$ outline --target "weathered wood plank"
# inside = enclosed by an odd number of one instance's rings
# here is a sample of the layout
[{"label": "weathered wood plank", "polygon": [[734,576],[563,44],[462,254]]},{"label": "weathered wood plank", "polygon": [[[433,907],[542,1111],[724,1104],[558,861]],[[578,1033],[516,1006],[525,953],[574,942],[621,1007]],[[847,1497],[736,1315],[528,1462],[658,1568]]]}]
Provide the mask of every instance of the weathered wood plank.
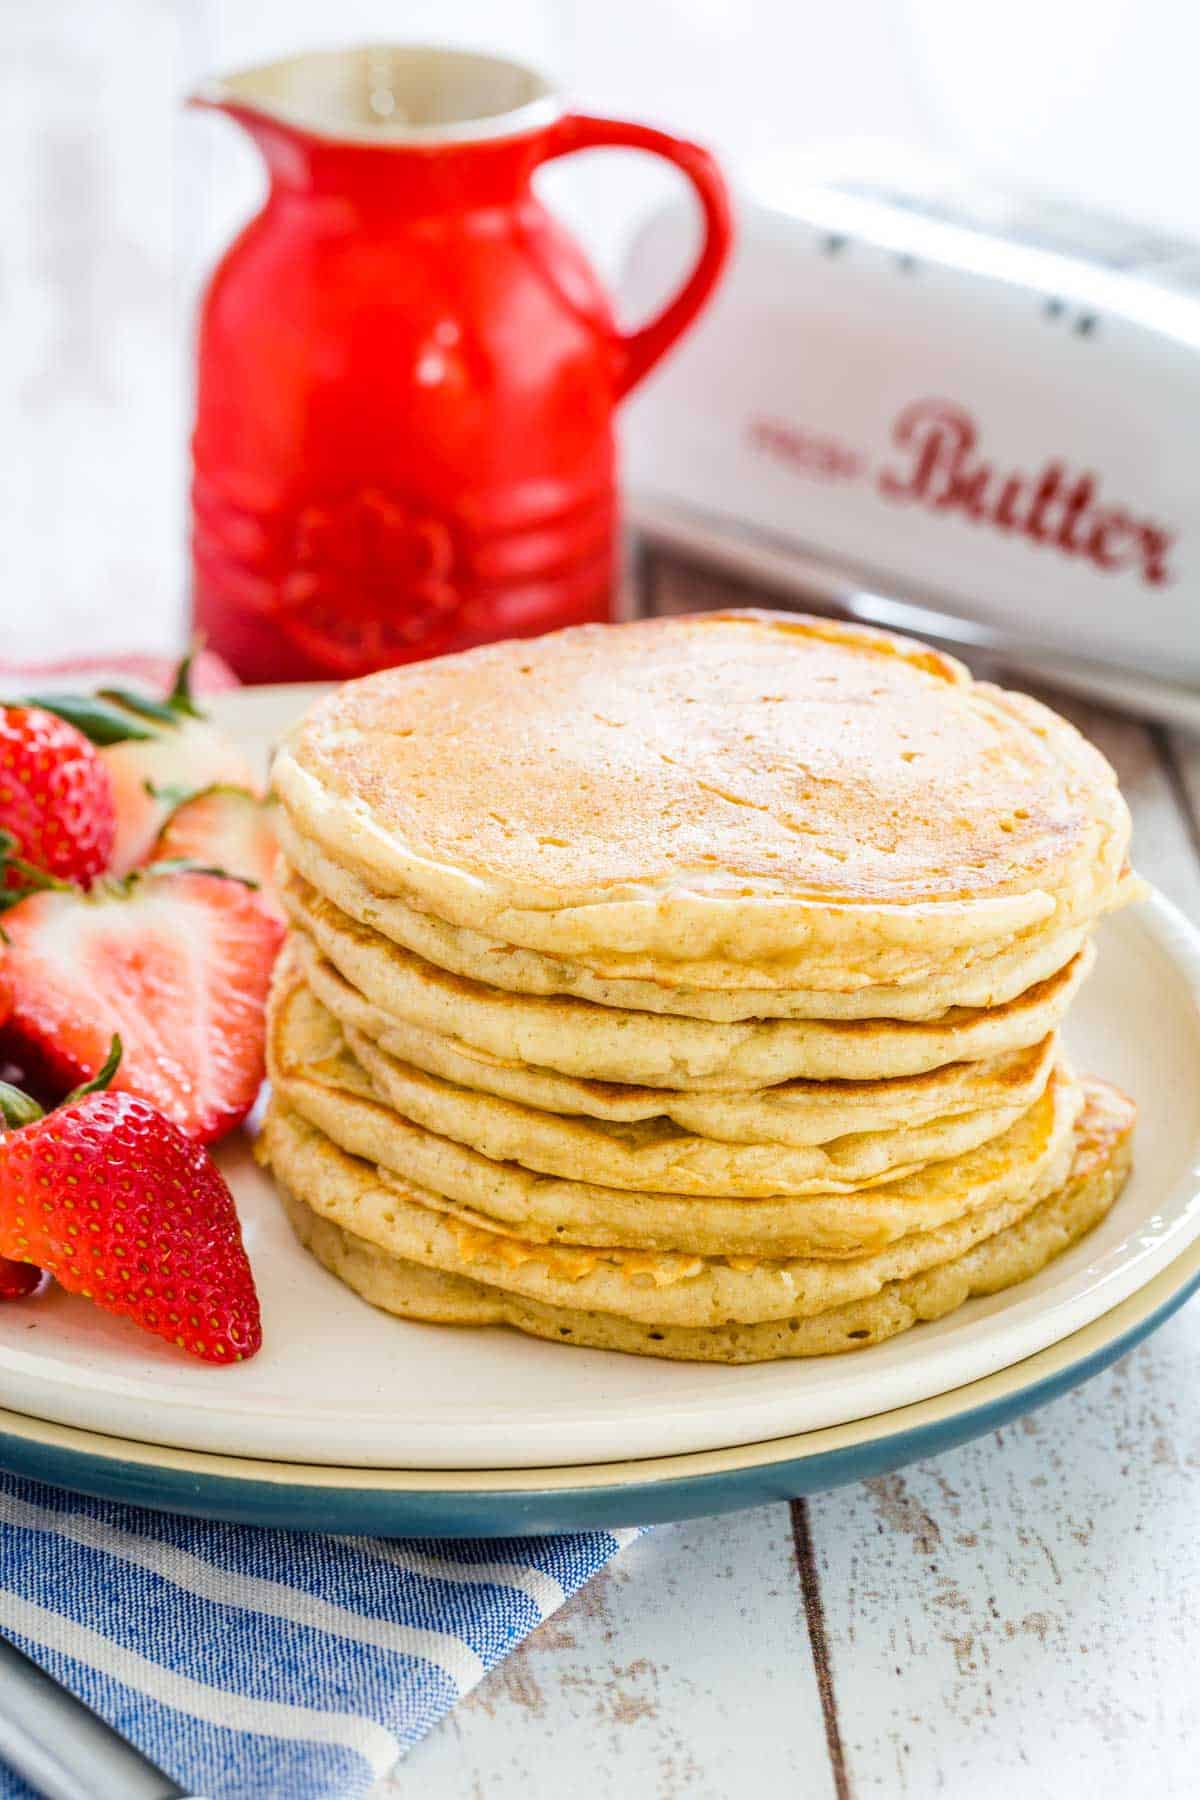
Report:
[{"label": "weathered wood plank", "polygon": [[491,1800],[724,1800],[746,1792],[751,1770],[756,1791],[835,1800],[787,1507],[774,1507],[659,1529],[628,1548],[614,1564],[525,1643],[410,1756],[379,1794],[423,1794]]},{"label": "weathered wood plank", "polygon": [[1194,1749],[1200,1714],[1192,1671],[1200,1644],[1194,1602],[1197,1573],[1195,1502],[1200,1422],[1193,1396],[1200,1345],[1200,1311],[1192,1306],[1147,1345],[1084,1389],[994,1436],[941,1458],[812,1503],[840,1724],[854,1794],[899,1796],[970,1792],[978,1800],[1007,1797],[1179,1795],[1195,1793]]}]

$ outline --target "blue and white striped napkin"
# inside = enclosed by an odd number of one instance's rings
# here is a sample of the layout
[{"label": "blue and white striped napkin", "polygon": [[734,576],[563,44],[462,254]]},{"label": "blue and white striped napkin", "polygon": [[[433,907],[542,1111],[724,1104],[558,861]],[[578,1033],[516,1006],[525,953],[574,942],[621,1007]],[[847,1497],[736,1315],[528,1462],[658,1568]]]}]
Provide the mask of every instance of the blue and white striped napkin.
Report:
[{"label": "blue and white striped napkin", "polygon": [[[365,1795],[396,1761],[499,1661],[636,1535],[634,1531],[502,1540],[390,1541],[230,1526],[96,1501],[0,1474],[0,1629],[191,1792],[222,1800],[337,1800]],[[30,1793],[18,1778],[0,1768],[0,1796],[7,1800]]]}]

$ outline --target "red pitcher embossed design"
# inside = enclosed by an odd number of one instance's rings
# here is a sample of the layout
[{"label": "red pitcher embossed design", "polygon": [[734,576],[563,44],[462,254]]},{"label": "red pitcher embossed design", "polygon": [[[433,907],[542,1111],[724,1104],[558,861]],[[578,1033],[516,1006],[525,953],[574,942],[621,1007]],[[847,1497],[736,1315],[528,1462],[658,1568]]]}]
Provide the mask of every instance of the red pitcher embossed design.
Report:
[{"label": "red pitcher embossed design", "polygon": [[[391,663],[611,615],[614,572],[614,407],[688,325],[716,282],[730,242],[726,192],[711,159],[699,148],[642,126],[568,114],[534,73],[500,59],[426,47],[308,54],[226,79],[194,97],[233,116],[254,136],[270,171],[269,197],[214,271],[200,319],[193,503],[194,609],[209,641],[250,681],[352,676]],[[532,173],[547,160],[600,144],[639,147],[675,161],[693,182],[705,216],[704,247],[687,282],[657,319],[629,334],[618,331],[605,291],[573,241],[533,195]]]}]

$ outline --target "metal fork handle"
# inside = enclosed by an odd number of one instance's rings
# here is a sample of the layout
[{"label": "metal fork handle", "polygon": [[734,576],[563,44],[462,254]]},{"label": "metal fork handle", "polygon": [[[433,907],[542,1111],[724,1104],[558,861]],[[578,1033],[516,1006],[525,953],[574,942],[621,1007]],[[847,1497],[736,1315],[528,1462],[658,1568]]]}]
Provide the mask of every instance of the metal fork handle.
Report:
[{"label": "metal fork handle", "polygon": [[46,1800],[189,1800],[186,1792],[102,1719],[14,1645],[0,1635],[0,1757]]}]

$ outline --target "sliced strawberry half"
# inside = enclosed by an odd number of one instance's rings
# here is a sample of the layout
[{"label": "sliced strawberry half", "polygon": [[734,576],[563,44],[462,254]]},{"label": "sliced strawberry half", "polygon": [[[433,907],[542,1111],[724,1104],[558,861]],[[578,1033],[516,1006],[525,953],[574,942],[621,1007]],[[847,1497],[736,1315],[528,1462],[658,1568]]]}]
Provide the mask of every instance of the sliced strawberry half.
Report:
[{"label": "sliced strawberry half", "polygon": [[110,868],[120,876],[143,862],[170,814],[181,789],[190,792],[216,784],[253,786],[253,771],[239,747],[205,720],[186,720],[173,732],[143,740],[121,742],[101,751],[113,783],[118,825]]},{"label": "sliced strawberry half", "polygon": [[138,1094],[168,1116],[192,1139],[209,1143],[236,1127],[253,1104],[263,1077],[266,993],[283,929],[250,888],[232,878],[206,872],[151,870],[89,889],[53,888],[30,894],[3,917],[8,944],[3,964],[11,992],[11,1012],[0,1036],[0,1048],[45,1092],[58,1095],[98,1074],[115,1034],[122,1037],[126,1050],[113,1089]]},{"label": "sliced strawberry half", "polygon": [[278,848],[271,806],[246,789],[229,786],[215,786],[182,799],[171,813],[146,858],[147,863],[183,860],[220,869],[254,884],[262,903],[282,922],[284,915],[274,887],[274,871]]},{"label": "sliced strawberry half", "polygon": [[[205,1360],[225,1364],[251,1357],[262,1344],[260,1308],[234,1202],[225,1181],[207,1153],[140,1097],[94,1088],[71,1096],[49,1116],[18,1089],[0,1085],[0,1245],[0,1281],[11,1271],[29,1293],[46,1270],[59,1284]],[[101,1084],[113,1074],[115,1054],[99,1077]]]},{"label": "sliced strawberry half", "polygon": [[104,689],[94,695],[51,694],[39,696],[35,703],[69,721],[96,745],[111,782],[116,814],[115,836],[108,862],[109,871],[120,876],[144,862],[179,797],[222,784],[256,790],[254,771],[238,746],[210,722],[191,696],[192,653],[179,665],[171,691],[160,700],[126,689]]}]

